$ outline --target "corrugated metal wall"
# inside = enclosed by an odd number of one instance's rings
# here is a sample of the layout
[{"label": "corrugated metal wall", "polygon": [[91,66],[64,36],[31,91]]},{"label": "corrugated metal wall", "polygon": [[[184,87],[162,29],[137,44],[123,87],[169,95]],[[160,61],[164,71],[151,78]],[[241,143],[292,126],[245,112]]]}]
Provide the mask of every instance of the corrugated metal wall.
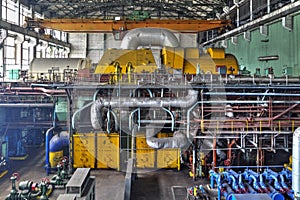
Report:
[{"label": "corrugated metal wall", "polygon": [[[237,44],[233,44],[230,39],[227,39],[227,47],[226,52],[234,54],[238,60],[239,64],[244,66],[253,73],[255,73],[256,68],[260,68],[261,75],[264,75],[265,69],[266,67],[273,67],[275,76],[282,76],[283,68],[290,67],[290,74],[299,76],[300,74],[299,64],[300,60],[300,15],[293,16],[293,29],[289,30],[283,27],[281,20],[275,23],[268,25],[268,35],[261,34],[259,28],[255,30],[251,31],[251,41],[244,39],[244,34],[237,35]],[[279,60],[262,61],[258,61],[258,57],[263,56],[269,56],[272,55],[279,55]],[[221,46],[220,42],[217,46]]]}]

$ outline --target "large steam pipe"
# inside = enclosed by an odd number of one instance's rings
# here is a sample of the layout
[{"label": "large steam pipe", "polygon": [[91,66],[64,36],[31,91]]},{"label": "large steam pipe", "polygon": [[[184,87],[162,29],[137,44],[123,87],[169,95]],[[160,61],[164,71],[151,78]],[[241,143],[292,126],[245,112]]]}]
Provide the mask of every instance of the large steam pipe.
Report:
[{"label": "large steam pipe", "polygon": [[172,32],[166,29],[158,28],[138,28],[130,31],[125,35],[120,46],[121,49],[136,49],[140,46],[150,46],[148,45],[155,46],[161,46],[178,47],[179,45],[178,39],[176,37]]},{"label": "large steam pipe", "polygon": [[85,105],[79,109],[73,114],[71,122],[73,130],[74,128],[75,130],[75,119],[78,113],[79,113],[84,109],[92,105],[94,103],[92,102],[89,103]]},{"label": "large steam pipe", "polygon": [[175,131],[173,135],[173,137],[163,138],[158,138],[154,137],[158,132],[153,126],[151,126],[146,127],[146,141],[148,145],[152,148],[156,149],[169,148],[182,148],[186,146],[188,142],[186,135],[180,131]]},{"label": "large steam pipe", "polygon": [[29,91],[27,92],[32,91],[30,92],[39,91],[45,93],[54,95],[55,94],[65,94],[65,90],[48,89],[40,87],[7,87],[6,90],[9,91]]},{"label": "large steam pipe", "polygon": [[117,108],[115,107],[124,108],[136,107],[143,108],[148,107],[152,108],[171,107],[187,108],[192,106],[195,102],[197,102],[198,95],[198,91],[194,90],[188,90],[188,92],[187,96],[178,98],[172,97],[174,98],[158,97],[153,98],[143,97],[142,98],[136,97],[129,97],[110,99],[105,98],[101,98],[95,101],[94,102],[91,107],[91,122],[94,129],[101,129],[103,123],[102,120],[101,111],[103,107]]},{"label": "large steam pipe", "polygon": [[300,160],[300,127],[298,127],[294,132],[293,137],[293,141],[292,158],[293,162],[292,173],[292,189],[294,190],[294,194],[296,198],[300,198]]}]

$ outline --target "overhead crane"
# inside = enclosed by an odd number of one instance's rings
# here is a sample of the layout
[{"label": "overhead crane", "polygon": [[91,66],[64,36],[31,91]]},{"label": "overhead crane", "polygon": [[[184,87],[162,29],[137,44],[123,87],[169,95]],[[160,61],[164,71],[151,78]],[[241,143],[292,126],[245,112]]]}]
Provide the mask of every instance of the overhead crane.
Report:
[{"label": "overhead crane", "polygon": [[171,19],[167,20],[155,19],[147,19],[139,21],[133,20],[114,20],[92,19],[38,19],[26,18],[26,26],[29,28],[48,28],[68,32],[105,32],[124,31],[139,28],[149,27],[154,28],[164,28],[176,31],[193,33],[216,29],[225,27],[230,25],[230,20],[179,20]]}]

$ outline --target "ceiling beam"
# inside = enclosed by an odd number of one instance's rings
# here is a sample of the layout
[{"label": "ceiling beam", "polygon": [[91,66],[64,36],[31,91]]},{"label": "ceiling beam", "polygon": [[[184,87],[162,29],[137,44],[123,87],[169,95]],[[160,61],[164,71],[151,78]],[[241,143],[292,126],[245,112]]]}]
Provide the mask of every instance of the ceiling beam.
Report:
[{"label": "ceiling beam", "polygon": [[46,28],[68,32],[111,32],[121,30],[129,30],[137,28],[149,27],[158,28],[164,28],[176,31],[183,32],[200,32],[220,28],[231,25],[229,20],[163,20],[149,19],[141,21],[125,20],[121,20],[117,21],[113,20],[89,19],[37,19],[35,20],[31,19],[27,19],[27,23],[28,27],[33,27],[34,24],[35,27]]}]

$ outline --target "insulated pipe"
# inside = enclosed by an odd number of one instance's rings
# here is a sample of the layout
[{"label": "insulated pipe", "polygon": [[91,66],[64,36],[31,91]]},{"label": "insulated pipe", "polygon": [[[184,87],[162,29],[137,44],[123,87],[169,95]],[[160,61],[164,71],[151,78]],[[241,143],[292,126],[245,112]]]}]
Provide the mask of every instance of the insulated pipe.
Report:
[{"label": "insulated pipe", "polygon": [[186,146],[188,142],[186,135],[180,131],[175,131],[173,135],[173,137],[163,138],[159,138],[153,137],[159,132],[153,127],[148,127],[150,126],[146,127],[146,141],[148,145],[152,148],[156,149],[169,148],[182,148]]},{"label": "insulated pipe", "polygon": [[101,111],[103,107],[109,107],[113,108],[117,107],[121,108],[140,107],[144,107],[142,108],[148,107],[152,108],[171,107],[187,108],[191,106],[196,102],[197,102],[198,95],[198,91],[194,90],[188,90],[188,92],[187,96],[178,98],[173,98],[159,97],[151,98],[128,97],[111,99],[101,98],[95,101],[94,102],[91,107],[91,123],[94,129],[101,129],[103,123],[102,120]]},{"label": "insulated pipe", "polygon": [[64,90],[48,89],[40,87],[7,87],[6,90],[9,91],[32,91],[32,92],[36,91],[40,91],[44,93],[51,94],[65,94],[65,90]]},{"label": "insulated pipe", "polygon": [[158,28],[137,28],[127,32],[122,41],[120,47],[122,49],[136,49],[140,46],[158,46],[162,47],[165,46],[174,47],[178,47],[179,45],[178,39],[176,37],[172,32],[166,29]]},{"label": "insulated pipe", "polygon": [[79,113],[84,109],[92,105],[94,103],[92,102],[89,103],[79,109],[73,114],[71,122],[73,130],[74,128],[75,130],[75,118],[77,115]]},{"label": "insulated pipe", "polygon": [[294,190],[294,194],[296,198],[300,198],[300,160],[300,127],[298,127],[294,132],[293,137],[293,141],[292,158],[293,162],[292,173],[292,189]]}]

